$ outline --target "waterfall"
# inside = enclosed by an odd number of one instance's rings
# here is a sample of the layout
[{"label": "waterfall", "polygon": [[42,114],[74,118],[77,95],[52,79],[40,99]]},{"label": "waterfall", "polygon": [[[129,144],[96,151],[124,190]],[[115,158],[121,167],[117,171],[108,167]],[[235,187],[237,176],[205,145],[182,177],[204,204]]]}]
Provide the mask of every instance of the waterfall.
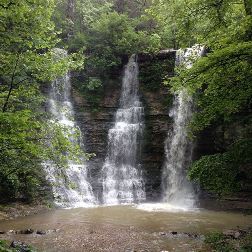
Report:
[{"label": "waterfall", "polygon": [[[194,207],[196,202],[196,196],[192,184],[187,180],[186,171],[190,164],[192,158],[193,144],[187,135],[187,128],[188,124],[191,119],[193,110],[193,102],[192,98],[188,93],[186,89],[184,89],[175,94],[173,105],[169,114],[174,120],[172,130],[168,134],[165,144],[165,154],[166,156],[163,168],[162,184],[163,192],[163,200],[168,203],[178,206],[188,208]],[[178,50],[176,54],[176,65],[183,65],[187,68],[192,67],[193,61],[200,57],[203,51],[203,47],[198,45],[191,47],[184,50]]]},{"label": "waterfall", "polygon": [[139,84],[138,77],[138,65],[136,61],[136,56],[132,55],[130,58],[128,63],[125,68],[120,99],[120,106],[116,113],[114,126],[109,130],[108,137],[108,148],[105,162],[102,169],[103,179],[103,202],[106,204],[114,204],[138,202],[145,199],[145,194],[142,176],[141,175],[141,167],[138,159],[140,151],[139,147],[144,125],[143,124],[143,120],[144,110],[140,101],[138,93]]},{"label": "waterfall", "polygon": [[[56,204],[66,207],[79,207],[88,206],[94,204],[95,202],[91,186],[88,181],[87,169],[84,158],[81,158],[81,165],[73,160],[78,157],[76,153],[76,157],[72,157],[67,160],[67,167],[64,169],[59,169],[53,164],[46,163],[45,166],[48,176],[47,177],[52,186]],[[74,120],[74,112],[70,97],[71,87],[71,83],[69,74],[67,74],[63,77],[59,78],[52,82],[51,87],[49,103],[49,109],[53,118],[53,122],[61,127],[65,134],[72,143],[79,144],[81,149],[83,149],[82,136],[81,132]],[[67,52],[61,49],[55,49],[57,57],[67,57]]]}]

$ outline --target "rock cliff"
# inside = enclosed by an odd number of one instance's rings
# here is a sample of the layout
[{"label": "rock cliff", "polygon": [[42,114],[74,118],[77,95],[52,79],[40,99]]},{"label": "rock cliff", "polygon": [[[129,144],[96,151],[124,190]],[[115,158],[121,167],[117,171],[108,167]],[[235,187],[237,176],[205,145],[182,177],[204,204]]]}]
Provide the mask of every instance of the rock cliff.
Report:
[{"label": "rock cliff", "polygon": [[[148,200],[158,200],[160,196],[161,171],[164,158],[164,143],[167,132],[172,123],[168,114],[170,105],[172,101],[172,96],[168,93],[168,89],[162,84],[163,78],[168,75],[173,75],[174,69],[175,55],[175,51],[166,51],[154,56],[146,54],[139,55],[138,59],[139,65],[140,95],[142,103],[143,101],[145,112],[145,128],[141,154],[141,161]],[[100,197],[102,188],[101,183],[101,170],[106,154],[108,130],[113,126],[114,120],[114,115],[118,107],[120,95],[122,71],[117,71],[109,79],[104,82],[98,102],[94,104],[88,98],[84,96],[76,89],[73,90],[73,98],[75,109],[77,122],[83,133],[86,152],[91,153],[96,153],[95,157],[88,161],[88,165],[90,173],[90,180],[98,198]]]}]

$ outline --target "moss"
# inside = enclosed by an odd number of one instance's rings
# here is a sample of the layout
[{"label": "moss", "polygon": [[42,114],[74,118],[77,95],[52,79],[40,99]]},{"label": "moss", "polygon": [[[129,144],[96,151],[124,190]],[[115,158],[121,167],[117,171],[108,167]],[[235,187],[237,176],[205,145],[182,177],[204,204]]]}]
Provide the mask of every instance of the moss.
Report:
[{"label": "moss", "polygon": [[79,75],[72,78],[72,83],[73,87],[87,102],[93,112],[99,112],[99,105],[103,96],[103,89],[104,89],[102,84],[94,88],[90,88],[88,81],[88,77],[83,73],[79,73]]},{"label": "moss", "polygon": [[174,96],[170,93],[168,93],[162,100],[162,106],[167,108],[171,108],[172,107],[173,101]]},{"label": "moss", "polygon": [[227,252],[236,251],[231,249],[233,248],[232,247],[225,238],[225,236],[221,233],[215,232],[207,235],[205,239],[205,243],[208,245],[217,252]]},{"label": "moss", "polygon": [[174,59],[165,59],[161,60],[153,58],[151,61],[148,61],[140,64],[140,70],[139,79],[141,83],[141,84],[145,91],[156,91],[160,89],[163,85],[163,82],[166,76],[173,75],[174,61]]}]

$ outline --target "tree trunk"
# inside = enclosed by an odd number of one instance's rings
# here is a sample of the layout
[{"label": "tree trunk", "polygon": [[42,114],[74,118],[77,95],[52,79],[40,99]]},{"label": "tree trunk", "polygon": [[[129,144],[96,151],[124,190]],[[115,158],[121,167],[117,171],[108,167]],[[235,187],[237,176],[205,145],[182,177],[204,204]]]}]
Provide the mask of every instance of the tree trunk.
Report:
[{"label": "tree trunk", "polygon": [[20,56],[18,53],[16,60],[14,68],[12,73],[11,80],[9,87],[9,90],[5,101],[2,108],[2,112],[6,112],[7,110],[7,109],[9,102],[10,97],[14,87],[14,80],[16,72],[17,67],[19,62],[19,58]]},{"label": "tree trunk", "polygon": [[74,19],[75,2],[75,0],[67,0],[66,15],[67,20],[69,23],[69,25],[67,35],[68,38],[72,36],[73,35]]}]

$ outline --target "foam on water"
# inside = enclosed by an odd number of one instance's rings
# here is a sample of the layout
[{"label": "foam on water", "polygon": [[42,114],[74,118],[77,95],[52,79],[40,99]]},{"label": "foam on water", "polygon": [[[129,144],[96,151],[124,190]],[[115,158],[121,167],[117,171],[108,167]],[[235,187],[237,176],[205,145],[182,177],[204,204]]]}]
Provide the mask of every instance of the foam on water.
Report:
[{"label": "foam on water", "polygon": [[175,205],[167,203],[144,203],[134,206],[139,210],[141,210],[151,212],[183,212],[192,211],[196,211],[196,209],[194,208],[183,207],[178,205]]}]

